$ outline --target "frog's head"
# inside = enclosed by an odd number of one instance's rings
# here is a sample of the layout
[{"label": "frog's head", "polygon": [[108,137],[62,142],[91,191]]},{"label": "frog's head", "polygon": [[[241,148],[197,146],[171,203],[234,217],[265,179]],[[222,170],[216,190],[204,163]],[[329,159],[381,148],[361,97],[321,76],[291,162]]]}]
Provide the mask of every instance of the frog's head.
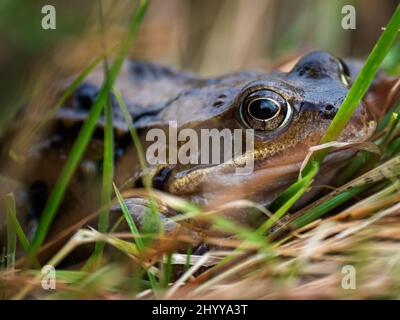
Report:
[{"label": "frog's head", "polygon": [[[276,196],[276,190],[293,181],[297,176],[300,166],[311,146],[317,145],[347,95],[349,88],[349,69],[344,62],[325,52],[313,52],[300,59],[290,72],[243,72],[235,73],[213,80],[201,81],[195,86],[176,97],[159,115],[159,119],[164,123],[171,121],[177,121],[178,132],[183,129],[192,128],[198,132],[202,129],[254,129],[254,172],[248,175],[237,175],[235,169],[239,162],[230,161],[219,164],[176,164],[163,166],[154,176],[156,185],[174,194],[187,195],[195,199],[210,199],[219,191],[237,187],[245,198],[256,195],[261,195],[264,202]],[[360,142],[368,139],[374,131],[376,123],[362,102],[360,103],[347,126],[343,131],[339,140],[347,142]],[[331,160],[342,161],[345,153],[336,154]]]}]

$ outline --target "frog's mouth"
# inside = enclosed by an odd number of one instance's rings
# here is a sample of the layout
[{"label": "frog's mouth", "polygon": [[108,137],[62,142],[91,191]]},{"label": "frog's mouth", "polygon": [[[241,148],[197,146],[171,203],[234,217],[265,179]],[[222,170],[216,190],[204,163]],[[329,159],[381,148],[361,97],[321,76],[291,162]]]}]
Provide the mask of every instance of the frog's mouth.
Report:
[{"label": "frog's mouth", "polygon": [[[242,199],[252,200],[263,205],[267,205],[273,201],[281,192],[297,180],[298,175],[306,155],[303,148],[299,147],[290,150],[290,155],[286,154],[264,163],[255,163],[255,169],[252,174],[244,175],[239,175],[232,172],[227,174],[225,164],[204,168],[196,169],[192,169],[190,173],[163,168],[154,176],[153,181],[157,181],[154,187],[161,186],[160,182],[163,182],[161,189],[170,193],[186,197],[199,203],[212,207],[218,206],[231,201]],[[343,167],[347,160],[353,156],[358,150],[350,147],[332,151],[327,157],[322,166],[316,184],[329,184],[333,174]]]}]

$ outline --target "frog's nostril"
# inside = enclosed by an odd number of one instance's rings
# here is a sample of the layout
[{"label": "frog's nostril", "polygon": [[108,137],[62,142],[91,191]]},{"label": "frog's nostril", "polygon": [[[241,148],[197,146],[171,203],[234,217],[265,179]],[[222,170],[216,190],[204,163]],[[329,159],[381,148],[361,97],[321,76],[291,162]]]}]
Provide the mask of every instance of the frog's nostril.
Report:
[{"label": "frog's nostril", "polygon": [[76,96],[78,103],[78,108],[81,109],[85,110],[89,110],[93,104],[96,98],[98,93],[98,89],[95,85],[87,83],[82,85],[78,88],[76,92]]},{"label": "frog's nostril", "polygon": [[337,110],[336,109],[333,105],[329,104],[328,104],[324,106],[323,105],[322,111],[323,117],[327,119],[333,119],[336,114]]},{"label": "frog's nostril", "polygon": [[143,178],[144,177],[139,177],[139,178],[135,180],[134,187],[137,188],[142,188],[144,187]]}]

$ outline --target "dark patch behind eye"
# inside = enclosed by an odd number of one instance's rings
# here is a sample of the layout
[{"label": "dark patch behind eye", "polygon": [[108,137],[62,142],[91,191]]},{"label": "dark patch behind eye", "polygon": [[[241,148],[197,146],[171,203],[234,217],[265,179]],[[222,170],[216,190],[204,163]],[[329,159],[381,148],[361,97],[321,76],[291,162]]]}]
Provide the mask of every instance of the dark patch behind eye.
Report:
[{"label": "dark patch behind eye", "polygon": [[76,91],[76,97],[78,104],[78,108],[86,111],[90,109],[94,102],[97,96],[98,92],[98,87],[92,84],[88,83],[85,83],[79,87]]}]

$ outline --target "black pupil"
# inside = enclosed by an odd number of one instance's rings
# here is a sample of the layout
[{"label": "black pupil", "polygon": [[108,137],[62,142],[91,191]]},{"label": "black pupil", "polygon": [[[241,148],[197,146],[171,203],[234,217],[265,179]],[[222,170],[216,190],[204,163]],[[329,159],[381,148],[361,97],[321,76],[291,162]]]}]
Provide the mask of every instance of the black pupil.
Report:
[{"label": "black pupil", "polygon": [[258,99],[251,102],[248,108],[248,110],[251,116],[255,118],[263,120],[267,120],[271,118],[276,115],[279,110],[279,109],[278,105],[271,100],[269,99]]}]

